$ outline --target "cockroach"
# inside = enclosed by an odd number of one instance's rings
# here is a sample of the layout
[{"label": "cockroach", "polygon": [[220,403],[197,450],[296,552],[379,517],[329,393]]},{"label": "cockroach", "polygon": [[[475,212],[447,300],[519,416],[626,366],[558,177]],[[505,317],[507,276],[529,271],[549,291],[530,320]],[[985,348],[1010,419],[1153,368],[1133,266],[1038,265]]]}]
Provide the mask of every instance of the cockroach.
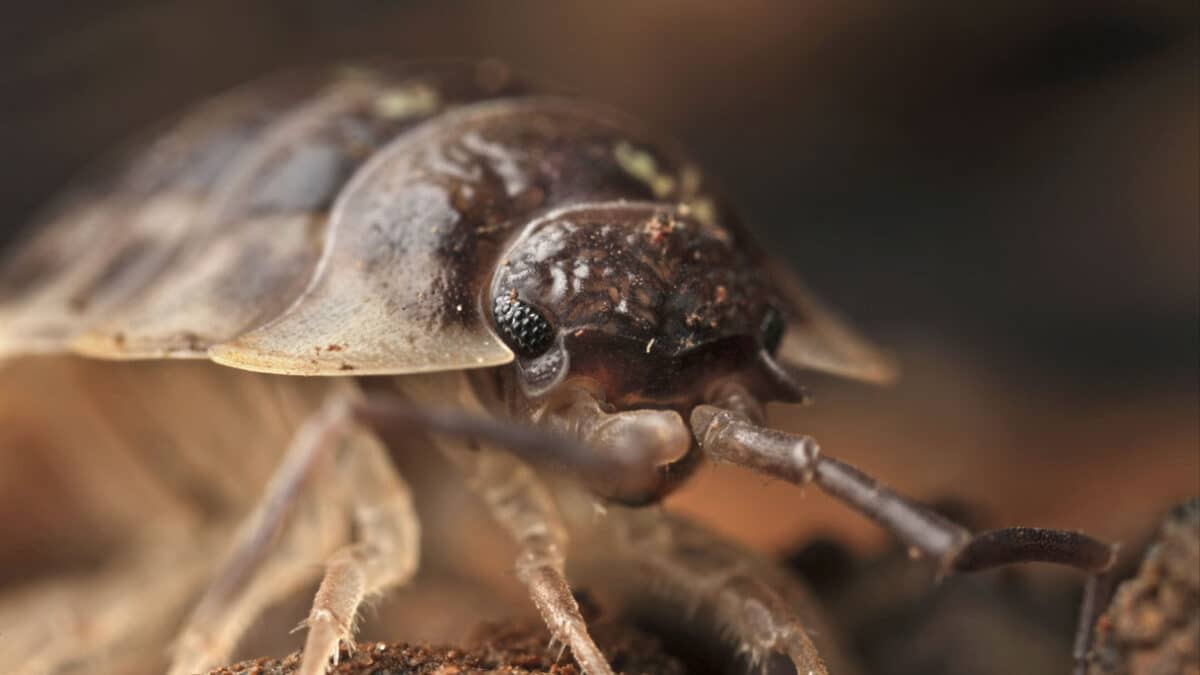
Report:
[{"label": "cockroach", "polygon": [[[1081,668],[1115,549],[1080,533],[1023,527],[972,534],[823,452],[813,439],[763,426],[765,402],[804,402],[803,369],[874,382],[891,379],[893,366],[761,249],[711,183],[685,155],[618,113],[566,97],[537,93],[498,65],[490,63],[384,66],[288,73],[235,90],[184,116],[140,149],[66,195],[3,266],[0,289],[0,353],[9,358],[35,353],[73,353],[106,360],[195,359],[299,381],[298,376],[330,376],[323,401],[301,426],[177,641],[171,673],[192,673],[225,661],[244,627],[283,590],[262,570],[279,561],[273,537],[335,448],[347,447],[364,463],[351,492],[356,539],[330,556],[308,618],[302,673],[319,674],[353,636],[354,618],[363,598],[407,582],[417,569],[418,522],[402,479],[380,455],[376,433],[386,429],[431,434],[520,547],[515,571],[553,634],[588,675],[613,672],[590,636],[566,577],[567,533],[550,484],[567,484],[603,504],[644,505],[658,502],[705,460],[734,464],[800,485],[813,484],[874,520],[946,575],[1035,560],[1068,565],[1089,574],[1074,657]],[[717,540],[663,519],[628,541],[627,555],[696,596],[709,599],[744,651],[783,654],[802,673],[826,672],[805,625],[790,606],[787,590],[746,575],[755,566]],[[672,536],[690,545],[664,546]]]}]

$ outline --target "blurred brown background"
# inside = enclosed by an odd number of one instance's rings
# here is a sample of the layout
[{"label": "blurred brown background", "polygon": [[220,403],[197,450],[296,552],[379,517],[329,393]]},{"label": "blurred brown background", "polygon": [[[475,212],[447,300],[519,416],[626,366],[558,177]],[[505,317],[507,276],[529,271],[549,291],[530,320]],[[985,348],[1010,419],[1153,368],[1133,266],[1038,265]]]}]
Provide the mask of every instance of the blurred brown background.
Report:
[{"label": "blurred brown background", "polygon": [[[373,57],[497,57],[553,86],[632,112],[681,140],[728,189],[764,239],[830,301],[896,354],[906,371],[900,385],[882,390],[813,378],[818,406],[779,414],[780,424],[815,435],[826,448],[918,497],[958,496],[977,506],[985,523],[1077,527],[1113,540],[1139,541],[1166,506],[1200,490],[1198,371],[1200,262],[1200,13],[1195,2],[834,2],[402,2],[171,0],[160,2],[28,3],[7,7],[0,31],[0,154],[7,163],[0,186],[0,235],[7,239],[53,191],[104,149],[199,98],[279,67]],[[766,551],[784,551],[820,531],[869,551],[884,537],[829,500],[734,471],[706,470],[673,504]],[[54,531],[6,546],[2,564],[53,555]],[[19,458],[0,468],[0,489],[21,480]]]}]

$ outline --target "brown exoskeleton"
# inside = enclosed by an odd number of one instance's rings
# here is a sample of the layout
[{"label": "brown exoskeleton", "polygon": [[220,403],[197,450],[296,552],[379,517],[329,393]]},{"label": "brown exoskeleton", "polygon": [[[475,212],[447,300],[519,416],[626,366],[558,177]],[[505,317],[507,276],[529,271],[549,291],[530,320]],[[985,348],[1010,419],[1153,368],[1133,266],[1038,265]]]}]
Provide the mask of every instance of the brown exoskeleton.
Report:
[{"label": "brown exoskeleton", "polygon": [[[493,66],[444,65],[287,75],[234,92],[189,115],[97,185],[76,190],[1,270],[0,355],[71,352],[104,359],[197,359],[282,376],[331,375],[324,404],[302,425],[177,644],[172,673],[192,673],[227,659],[245,625],[290,584],[274,583],[265,566],[287,567],[273,551],[273,538],[326,456],[346,442],[363,458],[351,501],[359,538],[330,557],[308,621],[303,673],[319,673],[353,635],[353,620],[364,597],[406,582],[416,572],[418,524],[404,484],[382,457],[371,430],[394,428],[431,433],[521,547],[516,571],[551,630],[589,675],[612,672],[588,632],[565,576],[566,529],[546,480],[562,474],[602,502],[641,505],[660,500],[705,459],[736,464],[801,485],[813,483],[880,523],[944,573],[973,571],[1015,562],[1048,560],[1090,573],[1076,656],[1081,664],[1113,548],[1078,533],[1017,528],[973,535],[822,452],[812,439],[763,427],[763,404],[804,400],[798,370],[807,368],[875,382],[891,377],[888,361],[821,306],[762,251],[693,165],[622,116],[566,98],[530,94]],[[744,650],[785,654],[800,672],[825,671],[786,590],[752,577],[747,557],[668,520],[648,535],[628,540],[625,555],[713,604]],[[363,388],[349,385],[361,376],[390,376]]]}]

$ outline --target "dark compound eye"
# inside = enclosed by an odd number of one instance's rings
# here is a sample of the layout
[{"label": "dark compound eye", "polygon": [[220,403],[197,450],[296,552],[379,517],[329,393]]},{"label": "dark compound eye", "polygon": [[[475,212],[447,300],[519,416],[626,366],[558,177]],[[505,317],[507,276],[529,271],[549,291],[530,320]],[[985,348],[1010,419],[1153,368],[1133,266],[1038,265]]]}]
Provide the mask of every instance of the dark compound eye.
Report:
[{"label": "dark compound eye", "polygon": [[760,330],[760,341],[765,350],[773,356],[778,349],[782,339],[785,327],[783,317],[775,307],[768,306],[761,323]]},{"label": "dark compound eye", "polygon": [[493,313],[499,332],[506,343],[521,356],[529,358],[538,356],[546,352],[554,341],[554,332],[550,324],[536,309],[520,300],[507,295],[497,296],[494,302]]}]

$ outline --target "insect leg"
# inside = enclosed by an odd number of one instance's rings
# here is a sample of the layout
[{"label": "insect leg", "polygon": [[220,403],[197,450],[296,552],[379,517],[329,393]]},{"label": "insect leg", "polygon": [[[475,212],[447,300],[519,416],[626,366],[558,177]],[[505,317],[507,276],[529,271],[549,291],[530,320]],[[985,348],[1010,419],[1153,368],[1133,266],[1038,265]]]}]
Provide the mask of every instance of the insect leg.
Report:
[{"label": "insect leg", "polygon": [[419,522],[413,506],[410,491],[376,439],[368,433],[355,434],[354,471],[348,483],[353,495],[354,518],[359,541],[335,552],[326,563],[326,571],[306,623],[309,630],[300,667],[296,672],[300,675],[321,675],[331,659],[336,664],[341,642],[352,644],[356,614],[363,600],[388,588],[407,583],[417,571],[419,556]]},{"label": "insect leg", "polygon": [[[336,397],[300,427],[255,508],[238,529],[231,552],[218,569],[211,584],[184,625],[174,647],[170,675],[182,675],[205,671],[226,661],[250,623],[268,604],[299,589],[317,574],[313,563],[326,555],[347,536],[343,505],[330,509],[330,499],[303,499],[306,478],[328,458],[346,426],[348,405],[342,397]],[[279,542],[281,533],[288,535]]]},{"label": "insect leg", "polygon": [[662,468],[686,455],[691,445],[690,433],[681,417],[675,411],[639,410],[608,413],[587,392],[577,391],[566,406],[543,415],[541,426],[520,424],[454,408],[416,405],[406,398],[387,392],[374,392],[354,409],[358,418],[376,428],[401,431],[416,428],[446,436],[485,440],[532,464],[566,473],[583,483],[595,494],[620,501],[643,502],[659,488],[662,481]]},{"label": "insect leg", "polygon": [[702,606],[711,609],[721,630],[736,642],[739,652],[748,654],[752,668],[764,664],[772,653],[787,657],[798,674],[823,675],[828,671],[809,633],[825,636],[824,649],[831,649],[830,634],[810,610],[816,604],[796,582],[747,551],[724,540],[698,526],[655,509],[630,509],[610,507],[606,520],[616,544],[610,548],[623,560],[617,572],[621,587],[633,586],[632,593],[654,592],[684,606],[692,615]]},{"label": "insect leg", "polygon": [[[231,614],[221,609],[266,575],[259,571],[272,548],[273,540],[297,502],[309,475],[357,425],[427,431],[458,438],[482,438],[506,448],[550,453],[552,448],[571,441],[536,429],[462,413],[419,406],[398,395],[375,390],[364,397],[336,396],[301,427],[255,510],[239,534],[234,550],[194,614],[185,633],[186,653],[173,667],[172,674],[191,673],[221,659],[233,645],[229,637],[214,644],[210,638]],[[589,675],[609,675],[612,671],[590,638],[563,574],[564,529],[548,492],[530,469],[510,455],[494,452],[463,455],[463,465],[502,524],[515,536],[523,548],[517,567],[553,632],[572,648],[577,660]],[[336,644],[330,637],[352,622],[353,613],[344,608],[357,603],[373,585],[387,585],[403,578],[404,564],[368,580],[383,553],[371,552],[367,559],[353,560],[367,551],[351,546],[333,559],[307,624],[318,618],[317,644],[329,657]],[[393,541],[416,535],[416,525],[401,535],[402,526],[392,532]],[[235,614],[241,627],[254,615],[247,610]],[[358,513],[358,517],[387,518],[389,513]],[[317,673],[327,660],[319,659]]]},{"label": "insect leg", "polygon": [[549,490],[528,465],[507,454],[488,449],[475,452],[448,444],[438,444],[464,474],[472,488],[480,495],[497,521],[520,545],[516,566],[517,575],[529,591],[533,601],[551,632],[553,638],[569,646],[576,661],[587,675],[612,675],[612,669],[588,633],[587,626],[565,577],[566,526]]},{"label": "insect leg", "polygon": [[1077,532],[1032,528],[1009,528],[972,535],[967,529],[900,495],[851,466],[823,454],[811,438],[758,426],[744,414],[712,405],[696,406],[691,417],[693,432],[703,451],[714,460],[741,465],[798,484],[812,482],[892,532],[915,553],[936,559],[941,573],[971,572],[1019,562],[1049,562],[1077,568],[1089,574],[1074,650],[1077,672],[1084,670],[1092,627],[1107,595],[1108,573],[1116,558],[1116,548]]}]

